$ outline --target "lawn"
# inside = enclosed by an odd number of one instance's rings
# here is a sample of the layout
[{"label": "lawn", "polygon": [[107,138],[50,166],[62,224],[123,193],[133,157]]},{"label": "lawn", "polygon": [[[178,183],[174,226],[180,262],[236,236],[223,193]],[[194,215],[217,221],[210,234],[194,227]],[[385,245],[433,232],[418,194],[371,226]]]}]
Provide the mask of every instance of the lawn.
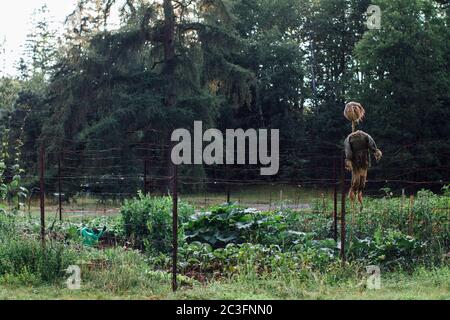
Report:
[{"label": "lawn", "polygon": [[220,281],[213,281],[208,284],[197,284],[191,288],[183,287],[176,293],[171,292],[169,281],[163,283],[155,281],[152,287],[145,290],[133,289],[116,292],[108,289],[93,288],[90,284],[83,285],[81,290],[69,290],[63,285],[30,286],[2,285],[0,289],[0,299],[11,299],[28,300],[32,299],[47,300],[71,300],[100,299],[104,300],[125,299],[153,300],[168,299],[186,299],[190,300],[207,299],[292,299],[296,300],[311,299],[352,300],[367,299],[371,300],[378,299],[408,300],[413,299],[450,299],[450,270],[447,266],[432,270],[420,269],[412,274],[402,273],[388,273],[382,276],[381,289],[367,289],[364,278],[353,277],[345,281],[333,284],[326,284],[321,281],[303,281],[294,277],[287,279],[255,279],[239,277],[232,279]]}]

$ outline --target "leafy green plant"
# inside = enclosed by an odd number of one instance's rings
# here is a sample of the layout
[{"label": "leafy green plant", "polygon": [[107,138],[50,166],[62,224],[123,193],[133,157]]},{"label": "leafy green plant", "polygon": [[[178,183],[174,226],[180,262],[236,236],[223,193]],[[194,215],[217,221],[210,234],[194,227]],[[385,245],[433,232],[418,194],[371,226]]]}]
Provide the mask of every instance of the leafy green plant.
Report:
[{"label": "leafy green plant", "polygon": [[450,197],[450,184],[449,184],[447,185],[446,185],[442,187],[443,195],[447,197]]},{"label": "leafy green plant", "polygon": [[364,260],[373,263],[388,266],[398,265],[404,268],[415,264],[422,256],[427,248],[426,243],[404,234],[397,230],[390,229],[385,231],[378,230],[374,235],[373,238],[356,239],[351,243],[350,250],[350,254],[357,260]]},{"label": "leafy green plant", "polygon": [[360,239],[369,238],[373,238],[378,230],[397,230],[416,239],[427,243],[427,253],[430,258],[440,260],[440,256],[448,251],[450,247],[450,221],[448,218],[448,197],[436,195],[430,191],[424,190],[420,190],[415,197],[408,198],[396,197],[398,198],[386,197],[379,199],[373,199],[369,198],[365,199],[364,208],[360,213],[354,212],[348,207],[349,214],[354,216],[348,218],[348,225],[349,231],[356,237]]},{"label": "leafy green plant", "polygon": [[266,272],[275,272],[279,273],[297,271],[306,266],[317,268],[325,268],[329,263],[337,258],[334,248],[327,248],[324,243],[306,243],[302,246],[298,246],[295,250],[283,250],[280,246],[274,245],[266,246],[259,244],[244,243],[240,244],[235,244],[231,243],[222,248],[214,249],[210,244],[198,242],[193,242],[180,248],[180,267],[185,273],[196,275],[200,274],[219,275],[248,273],[249,274],[254,273],[258,274]]},{"label": "leafy green plant", "polygon": [[[130,240],[135,248],[150,250],[158,252],[171,252],[172,230],[172,197],[151,197],[139,193],[138,197],[125,202],[124,206],[121,209],[121,226],[125,237]],[[194,211],[193,207],[185,203],[180,201],[178,208],[180,224],[186,220],[188,216],[192,215]],[[178,237],[182,242],[184,239],[183,228],[179,228],[179,233]]]},{"label": "leafy green plant", "polygon": [[42,247],[39,242],[32,239],[27,239],[15,238],[0,243],[0,275],[19,276],[26,276],[33,273],[39,280],[47,282],[54,281],[63,278],[65,269],[75,262],[75,253],[64,246],[59,244],[52,246]]},{"label": "leafy green plant", "polygon": [[211,208],[211,211],[197,213],[190,218],[188,222],[184,224],[187,241],[198,241],[207,243],[215,247],[222,247],[229,243],[243,242],[243,234],[253,228],[254,220],[252,216],[252,211],[244,209],[235,205],[223,205]]},{"label": "leafy green plant", "polygon": [[[26,198],[28,191],[25,187],[22,186],[22,175],[25,171],[21,167],[21,149],[23,145],[22,137],[24,130],[23,126],[26,118],[25,117],[19,131],[19,135],[15,141],[12,152],[10,152],[10,134],[11,130],[7,127],[3,128],[1,134],[0,157],[0,200],[8,200],[8,202],[12,207],[12,211],[18,211],[24,204],[20,201]],[[7,180],[6,181],[5,177],[5,172],[7,172],[13,177]],[[8,123],[11,121],[11,117],[9,117]]]},{"label": "leafy green plant", "polygon": [[[223,247],[230,243],[258,243],[266,245],[278,245],[284,248],[288,248],[296,245],[307,229],[312,237],[327,236],[324,230],[329,228],[329,219],[325,217],[325,221],[314,217],[289,210],[279,210],[271,212],[262,212],[255,209],[247,208],[243,208],[233,204],[227,204],[213,207],[209,211],[197,213],[184,225],[186,237],[189,242],[197,241],[207,243],[216,248]],[[321,223],[325,225],[321,227],[316,228],[320,230],[318,234],[312,231]]]}]

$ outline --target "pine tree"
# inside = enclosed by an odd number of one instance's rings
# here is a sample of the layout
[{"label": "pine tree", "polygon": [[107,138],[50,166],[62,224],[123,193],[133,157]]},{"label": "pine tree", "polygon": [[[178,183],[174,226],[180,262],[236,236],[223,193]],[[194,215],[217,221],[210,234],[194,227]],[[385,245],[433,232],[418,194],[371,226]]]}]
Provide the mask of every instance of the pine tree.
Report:
[{"label": "pine tree", "polygon": [[22,59],[19,63],[19,69],[24,77],[30,77],[38,75],[41,75],[48,78],[51,72],[57,56],[57,42],[56,31],[53,26],[53,23],[50,17],[49,11],[46,5],[44,5],[33,13],[31,22],[32,26],[31,31],[28,35],[25,46],[25,55],[26,59]]},{"label": "pine tree", "polygon": [[4,74],[6,67],[6,37],[4,37],[4,38],[0,40],[0,76],[4,76],[6,74]]},{"label": "pine tree", "polygon": [[[166,1],[162,3],[155,1],[127,1],[123,13],[121,26],[118,30],[86,29],[80,27],[77,32],[78,40],[69,39],[67,53],[59,60],[55,75],[50,84],[47,102],[52,117],[44,123],[42,137],[52,149],[59,150],[65,146],[62,138],[78,141],[70,146],[79,149],[95,149],[121,145],[125,158],[134,157],[131,147],[137,143],[168,145],[171,130],[178,127],[190,128],[195,120],[201,120],[210,125],[214,125],[218,114],[219,106],[238,106],[248,105],[251,99],[251,88],[254,84],[254,74],[238,64],[236,57],[240,52],[242,41],[235,29],[229,5],[218,1]],[[161,161],[159,174],[167,175],[164,169],[170,161]],[[81,9],[84,17],[91,17],[85,6]]]}]

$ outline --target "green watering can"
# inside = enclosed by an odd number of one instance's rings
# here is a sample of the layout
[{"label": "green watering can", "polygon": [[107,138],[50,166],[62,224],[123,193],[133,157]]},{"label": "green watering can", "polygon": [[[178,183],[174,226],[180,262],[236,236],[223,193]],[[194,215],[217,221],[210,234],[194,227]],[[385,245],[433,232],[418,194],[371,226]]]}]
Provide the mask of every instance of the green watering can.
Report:
[{"label": "green watering can", "polygon": [[101,230],[93,229],[86,227],[82,228],[81,233],[83,246],[84,245],[91,247],[94,246],[103,235],[106,230],[106,226]]}]

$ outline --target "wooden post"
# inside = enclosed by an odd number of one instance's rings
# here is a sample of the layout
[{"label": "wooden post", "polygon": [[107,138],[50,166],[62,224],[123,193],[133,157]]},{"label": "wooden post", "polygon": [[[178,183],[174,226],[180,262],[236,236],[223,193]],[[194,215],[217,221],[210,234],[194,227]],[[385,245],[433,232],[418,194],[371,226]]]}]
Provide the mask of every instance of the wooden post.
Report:
[{"label": "wooden post", "polygon": [[172,212],[173,218],[172,224],[173,222],[172,232],[173,240],[172,273],[172,289],[174,293],[177,289],[178,285],[177,284],[177,265],[178,243],[178,205],[177,182],[177,166],[173,163],[173,173],[172,190],[173,208]]},{"label": "wooden post", "polygon": [[333,213],[333,236],[335,241],[337,242],[338,237],[337,230],[337,223],[338,225],[337,219],[338,221],[337,214],[337,183],[338,185],[337,176],[337,163],[336,165],[337,160],[338,159],[334,158],[333,165],[333,176],[334,188],[333,193],[334,191],[333,198],[334,202]]},{"label": "wooden post", "polygon": [[345,183],[345,158],[343,155],[341,162],[341,245],[340,252],[342,263],[345,263],[346,259],[345,250],[346,232],[345,211],[346,194]]},{"label": "wooden post", "polygon": [[40,152],[40,206],[40,220],[41,226],[40,231],[41,243],[44,248],[45,245],[45,191],[44,170],[45,166],[44,162],[45,154],[45,149],[43,144],[42,144]]}]

